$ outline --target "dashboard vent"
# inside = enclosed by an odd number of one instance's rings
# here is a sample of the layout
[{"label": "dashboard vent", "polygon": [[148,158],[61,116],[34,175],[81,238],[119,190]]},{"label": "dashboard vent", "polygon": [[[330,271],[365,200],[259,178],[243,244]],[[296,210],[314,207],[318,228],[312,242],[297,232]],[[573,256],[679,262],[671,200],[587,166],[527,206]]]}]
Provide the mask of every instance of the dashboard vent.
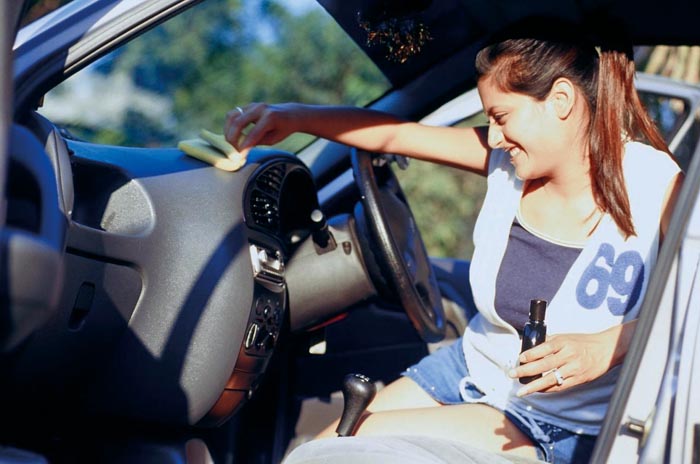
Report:
[{"label": "dashboard vent", "polygon": [[265,229],[274,231],[278,230],[280,221],[279,212],[279,200],[285,172],[284,165],[275,165],[265,170],[256,177],[255,184],[255,188],[250,197],[250,210],[253,221],[256,225]]},{"label": "dashboard vent", "polygon": [[284,166],[280,165],[275,165],[262,172],[256,179],[256,186],[261,190],[275,197],[279,197],[280,192],[285,171]]}]

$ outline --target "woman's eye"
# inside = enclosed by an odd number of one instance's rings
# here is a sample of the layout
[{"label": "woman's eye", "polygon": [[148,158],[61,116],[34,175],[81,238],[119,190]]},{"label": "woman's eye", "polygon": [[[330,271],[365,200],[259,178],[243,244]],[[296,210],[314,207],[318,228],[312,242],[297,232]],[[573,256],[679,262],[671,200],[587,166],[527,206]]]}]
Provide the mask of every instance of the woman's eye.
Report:
[{"label": "woman's eye", "polygon": [[500,114],[496,114],[493,116],[494,122],[496,122],[498,124],[502,124],[504,121],[506,115],[504,114],[506,113],[498,113]]}]

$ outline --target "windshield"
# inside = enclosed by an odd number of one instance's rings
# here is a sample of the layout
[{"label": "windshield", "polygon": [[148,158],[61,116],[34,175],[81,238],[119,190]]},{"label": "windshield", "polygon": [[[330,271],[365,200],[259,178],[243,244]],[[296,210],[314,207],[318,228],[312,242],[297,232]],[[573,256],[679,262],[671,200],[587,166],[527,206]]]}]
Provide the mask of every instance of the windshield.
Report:
[{"label": "windshield", "polygon": [[[142,35],[70,78],[47,94],[40,112],[76,138],[93,142],[127,146],[155,147],[176,145],[177,141],[196,136],[202,127],[215,132],[222,132],[226,112],[238,106],[261,101],[272,103],[290,101],[364,106],[386,92],[390,85],[382,74],[318,3],[308,0],[249,1],[233,0],[208,0]],[[279,148],[295,152],[313,140],[310,136],[300,134],[286,140]],[[313,47],[297,45],[313,43]]]}]

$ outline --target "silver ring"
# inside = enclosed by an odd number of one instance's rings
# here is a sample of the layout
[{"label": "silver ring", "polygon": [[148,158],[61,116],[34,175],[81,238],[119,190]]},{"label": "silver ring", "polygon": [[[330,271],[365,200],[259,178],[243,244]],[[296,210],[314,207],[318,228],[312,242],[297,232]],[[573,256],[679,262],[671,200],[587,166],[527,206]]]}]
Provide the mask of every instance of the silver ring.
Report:
[{"label": "silver ring", "polygon": [[238,106],[236,106],[235,108],[242,116],[244,113],[244,112],[242,108]]},{"label": "silver ring", "polygon": [[559,372],[558,368],[554,368],[552,371],[552,372],[555,377],[557,385],[560,386],[564,383],[564,379],[560,372]]}]

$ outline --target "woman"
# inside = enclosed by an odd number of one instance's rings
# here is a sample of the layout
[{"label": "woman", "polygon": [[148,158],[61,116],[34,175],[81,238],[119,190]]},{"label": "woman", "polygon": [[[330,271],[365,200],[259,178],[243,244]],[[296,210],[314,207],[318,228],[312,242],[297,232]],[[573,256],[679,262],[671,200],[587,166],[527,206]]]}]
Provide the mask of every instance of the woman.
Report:
[{"label": "woman", "polygon": [[[612,49],[599,50],[579,38],[529,35],[497,40],[479,52],[476,61],[479,93],[489,122],[488,128],[448,128],[423,126],[382,113],[354,108],[252,104],[228,114],[225,130],[227,139],[245,151],[258,144],[274,144],[294,132],[304,132],[375,152],[395,153],[470,170],[488,176],[488,190],[474,233],[475,246],[470,279],[479,313],[471,320],[462,339],[450,347],[437,351],[406,371],[403,377],[381,390],[359,428],[357,435],[427,435],[455,440],[492,451],[507,452],[558,462],[588,461],[636,322],[637,315],[682,176],[657,130],[640,103],[633,84],[634,65],[627,53]],[[547,299],[548,341],[521,354],[519,333],[527,319],[529,300]],[[518,377],[542,376],[523,386]],[[241,131],[250,124],[255,124],[244,137]]]}]

